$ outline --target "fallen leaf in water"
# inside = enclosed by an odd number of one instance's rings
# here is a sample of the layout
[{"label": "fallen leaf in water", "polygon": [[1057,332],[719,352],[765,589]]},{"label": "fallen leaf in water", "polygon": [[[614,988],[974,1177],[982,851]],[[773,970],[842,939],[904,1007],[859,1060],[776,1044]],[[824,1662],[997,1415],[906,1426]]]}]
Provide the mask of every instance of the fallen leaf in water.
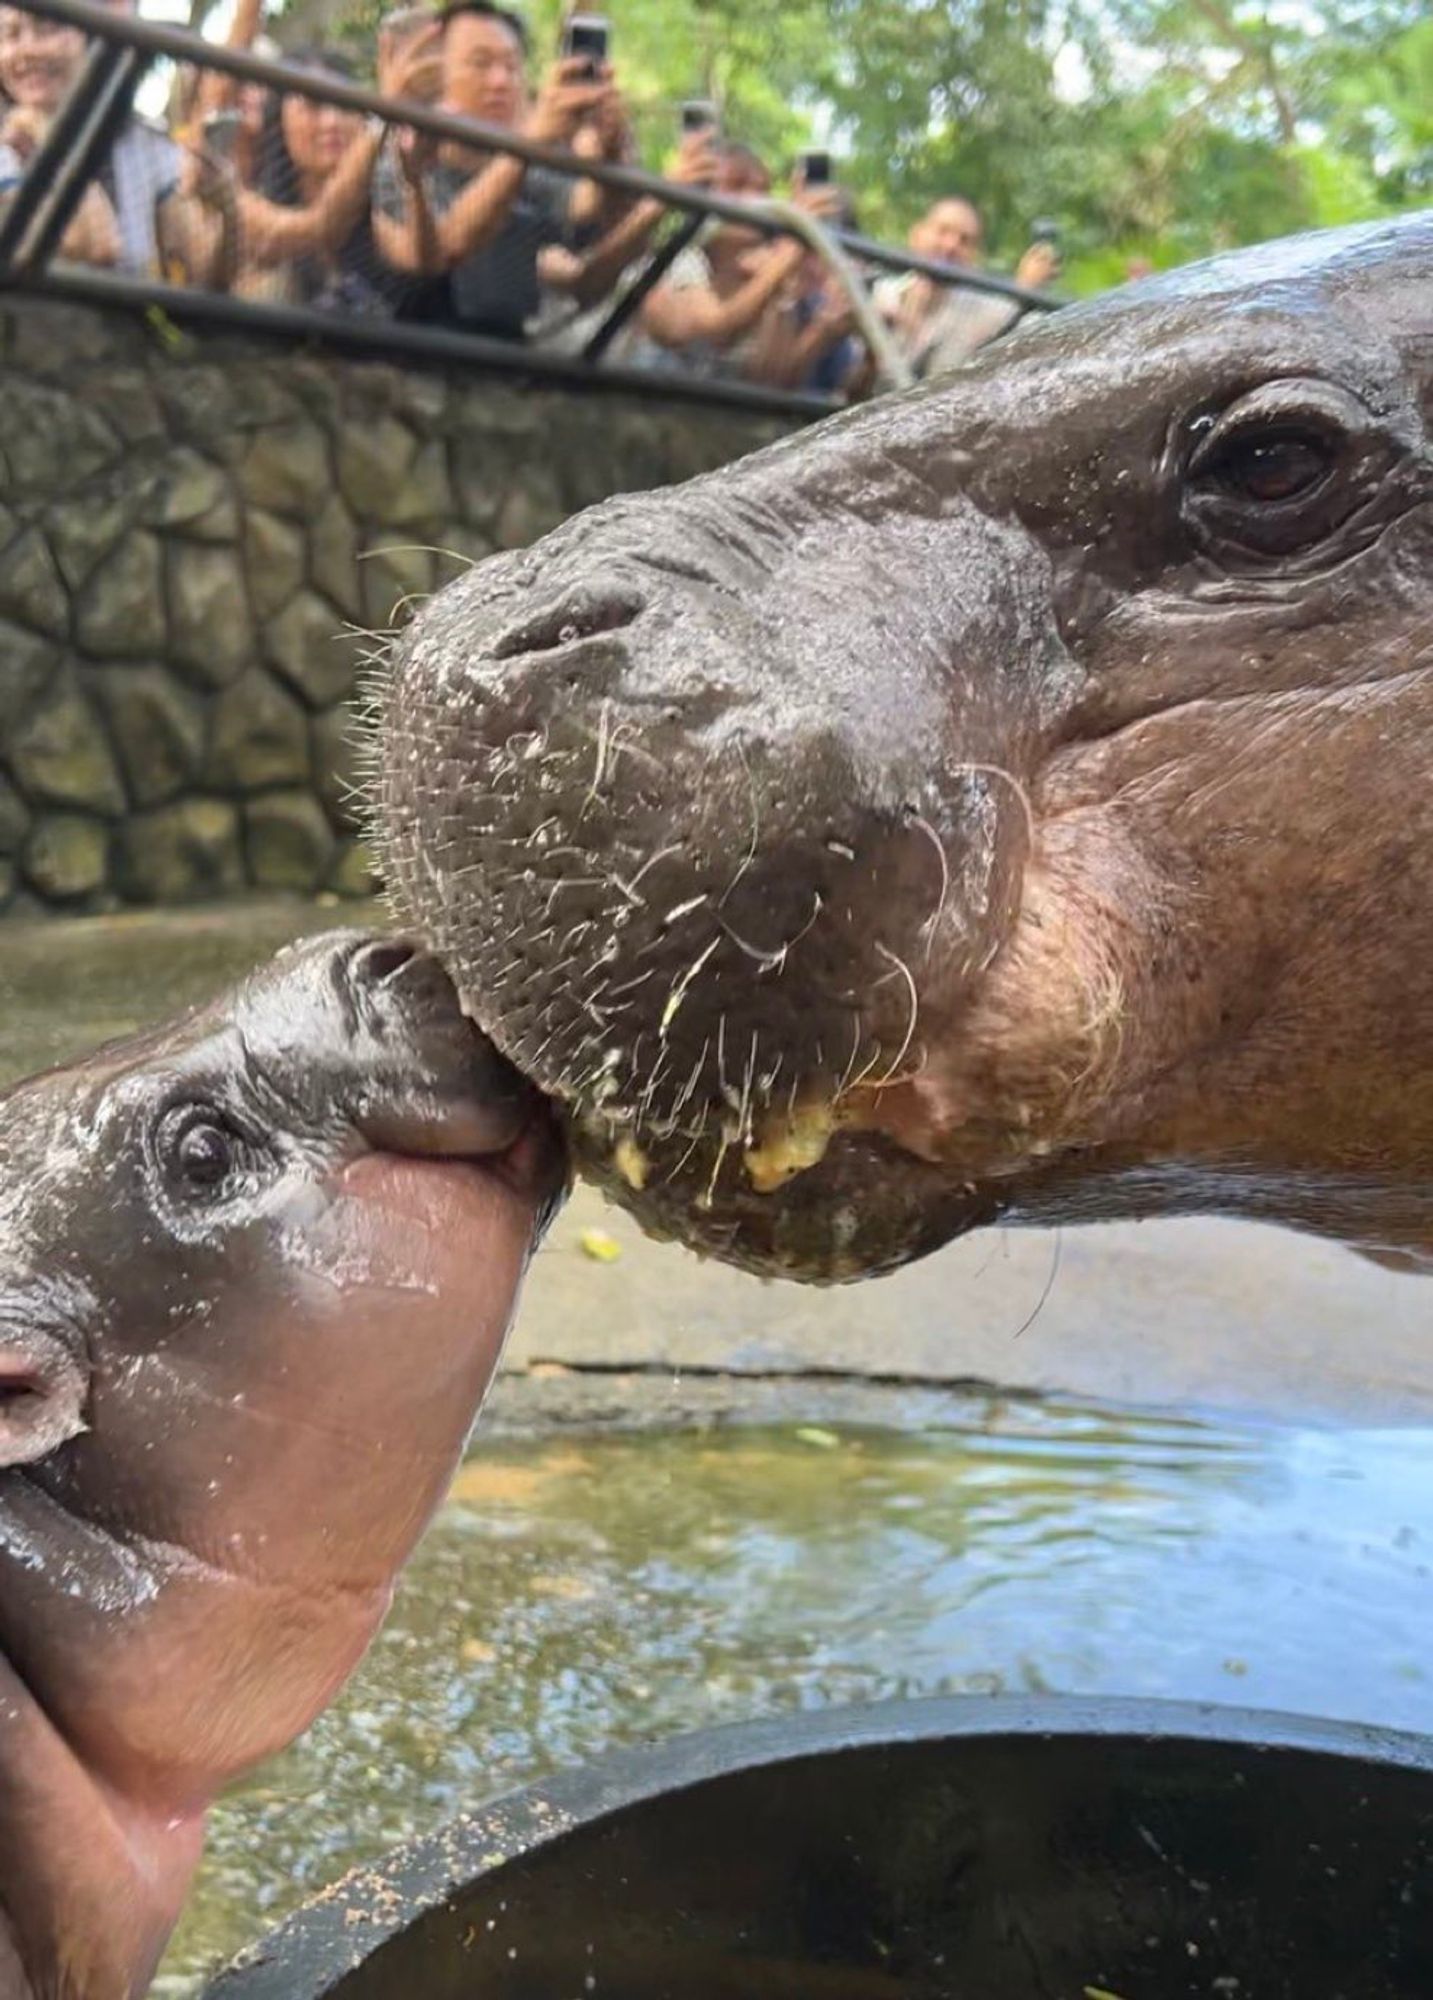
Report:
[{"label": "fallen leaf in water", "polygon": [[569,1574],[536,1577],[530,1586],[536,1594],[572,1602],[586,1601],[596,1595],[596,1586],[589,1580],[581,1576]]},{"label": "fallen leaf in water", "polygon": [[544,1481],[544,1472],[532,1467],[478,1461],[463,1465],[455,1476],[448,1495],[449,1501],[501,1505],[531,1501]]},{"label": "fallen leaf in water", "polygon": [[803,1426],[796,1429],[794,1435],[800,1441],[811,1446],[823,1449],[837,1449],[841,1441],[837,1435],[828,1430],[813,1426]]},{"label": "fallen leaf in water", "polygon": [[579,1241],[583,1253],[589,1258],[600,1263],[613,1263],[622,1256],[622,1247],[614,1237],[601,1229],[591,1227],[581,1230]]},{"label": "fallen leaf in water", "polygon": [[497,1657],[497,1649],[490,1644],[474,1637],[463,1641],[460,1650],[460,1657],[465,1664],[484,1664],[494,1662]]}]

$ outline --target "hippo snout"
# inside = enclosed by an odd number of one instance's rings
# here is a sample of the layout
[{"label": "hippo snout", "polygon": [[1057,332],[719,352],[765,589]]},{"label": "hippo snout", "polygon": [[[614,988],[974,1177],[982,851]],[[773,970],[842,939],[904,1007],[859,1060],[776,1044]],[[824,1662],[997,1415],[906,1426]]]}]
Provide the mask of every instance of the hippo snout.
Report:
[{"label": "hippo snout", "polygon": [[[465,1003],[523,1072],[588,1118],[588,1144],[609,1152],[623,1133],[628,1174],[671,1149],[708,1187],[730,1158],[763,1191],[781,1183],[867,1092],[917,1067],[932,1020],[921,994],[938,986],[946,1014],[997,948],[1017,894],[1029,823],[1018,778],[1052,681],[1070,670],[1042,597],[1023,582],[1041,564],[1024,538],[955,499],[940,514],[872,520],[854,512],[782,522],[771,508],[708,483],[673,501],[618,503],[561,532],[542,548],[486,565],[431,610],[432,625],[406,651],[384,732],[383,811],[398,894],[462,985]],[[938,559],[951,582],[933,595],[927,577]]]}]

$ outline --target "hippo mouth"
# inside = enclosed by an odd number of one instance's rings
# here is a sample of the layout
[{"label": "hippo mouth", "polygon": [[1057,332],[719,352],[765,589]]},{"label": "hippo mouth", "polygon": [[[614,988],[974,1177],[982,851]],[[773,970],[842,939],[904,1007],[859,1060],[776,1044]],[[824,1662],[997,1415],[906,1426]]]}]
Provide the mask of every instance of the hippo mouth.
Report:
[{"label": "hippo mouth", "polygon": [[[617,502],[549,537],[535,605],[531,556],[487,564],[427,609],[424,635],[405,644],[383,700],[379,805],[386,868],[400,914],[430,941],[475,1021],[516,1068],[559,1105],[577,1166],[635,1213],[645,1228],[765,1274],[831,1282],[895,1267],[1001,1211],[1000,1185],[923,1160],[891,1113],[922,1073],[933,1042],[949,1040],[1011,929],[1020,901],[1031,819],[1019,779],[1039,717],[951,701],[952,637],[915,618],[906,704],[894,712],[862,655],[873,634],[848,629],[839,703],[815,704],[803,690],[835,571],[844,593],[888,591],[924,555],[864,532],[822,533],[820,547],[789,517],[732,547],[696,488],[686,503]],[[1030,552],[1017,535],[971,513],[971,553],[1010,578],[1007,625],[982,641],[1034,659],[1029,699],[1068,664],[1020,577]],[[886,618],[879,643],[903,644]]]}]

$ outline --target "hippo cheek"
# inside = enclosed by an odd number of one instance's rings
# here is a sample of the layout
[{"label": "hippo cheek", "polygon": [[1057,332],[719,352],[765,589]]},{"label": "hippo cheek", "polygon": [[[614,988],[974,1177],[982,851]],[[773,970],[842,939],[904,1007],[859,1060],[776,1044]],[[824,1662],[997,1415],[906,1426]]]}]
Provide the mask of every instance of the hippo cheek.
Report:
[{"label": "hippo cheek", "polygon": [[[278,1219],[251,1226],[227,1246],[228,1273],[188,1324],[170,1328],[161,1347],[131,1353],[95,1381],[91,1431],[46,1468],[46,1483],[16,1496],[8,1534],[22,1561],[6,1566],[5,1647],[85,1761],[132,1793],[194,1799],[299,1734],[341,1686],[386,1613],[394,1577],[445,1492],[498,1359],[532,1240],[533,1202],[501,1169],[367,1154]],[[84,1590],[56,1591],[60,1558]],[[27,1566],[18,1542],[47,1558]]]}]

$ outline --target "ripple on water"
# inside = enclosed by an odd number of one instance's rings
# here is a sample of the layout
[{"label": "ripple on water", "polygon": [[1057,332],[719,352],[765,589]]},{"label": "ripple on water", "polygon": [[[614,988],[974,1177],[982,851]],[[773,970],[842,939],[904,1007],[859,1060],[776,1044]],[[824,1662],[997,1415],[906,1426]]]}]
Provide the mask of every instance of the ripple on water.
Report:
[{"label": "ripple on water", "polygon": [[1433,1688],[1423,1662],[1433,1514],[1433,1435],[1426,1431],[1295,1431],[1110,1412],[1064,1404],[972,1398],[964,1426],[928,1433],[747,1431],[479,1445],[407,1577],[391,1622],[342,1702],[299,1743],[218,1807],[204,1868],[158,1993],[192,1994],[200,1972],[339,1872],[492,1793],[618,1744],[785,1709],[947,1691],[1117,1692],[1232,1701],[1433,1730]]}]

